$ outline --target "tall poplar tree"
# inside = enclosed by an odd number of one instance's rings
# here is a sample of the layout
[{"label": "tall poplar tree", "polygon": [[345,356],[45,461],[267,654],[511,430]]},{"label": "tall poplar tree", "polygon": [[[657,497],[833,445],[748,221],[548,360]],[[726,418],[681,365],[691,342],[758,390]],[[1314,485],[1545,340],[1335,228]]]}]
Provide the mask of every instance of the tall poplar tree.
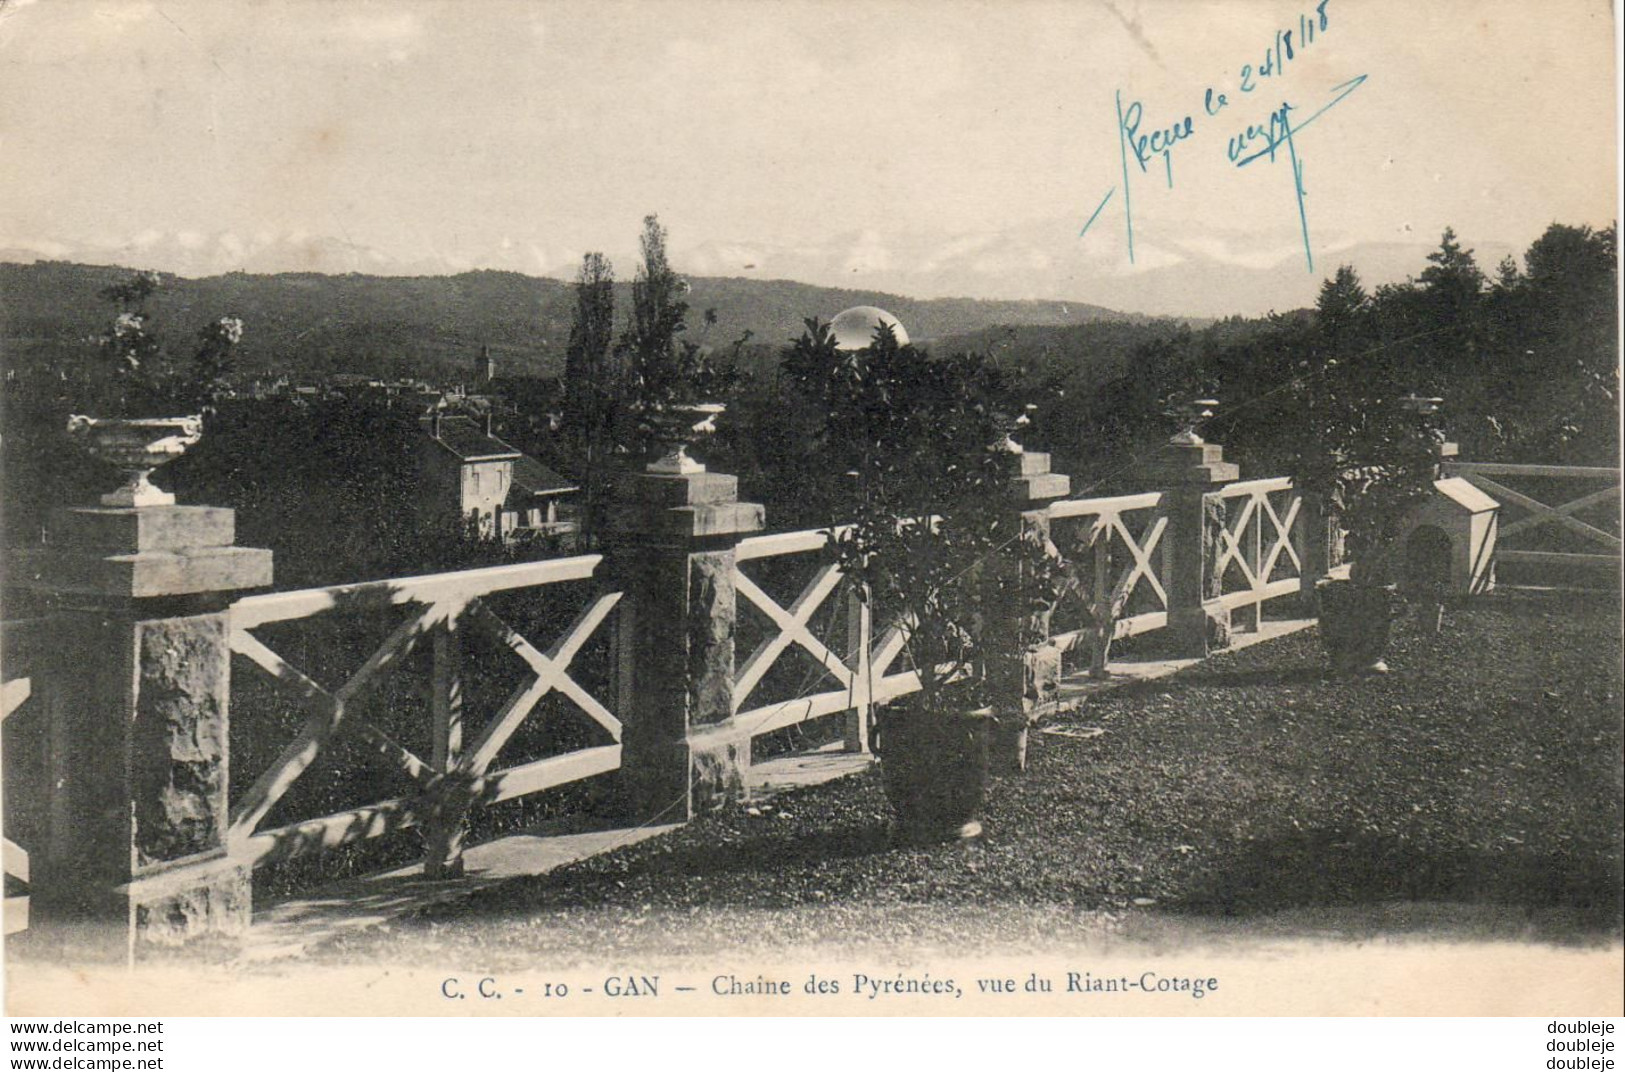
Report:
[{"label": "tall poplar tree", "polygon": [[606,462],[612,448],[616,398],[616,371],[613,365],[614,276],[611,262],[600,252],[585,253],[575,283],[576,301],[565,364],[565,430],[582,460],[583,503],[580,518],[580,544],[592,546],[607,497]]}]

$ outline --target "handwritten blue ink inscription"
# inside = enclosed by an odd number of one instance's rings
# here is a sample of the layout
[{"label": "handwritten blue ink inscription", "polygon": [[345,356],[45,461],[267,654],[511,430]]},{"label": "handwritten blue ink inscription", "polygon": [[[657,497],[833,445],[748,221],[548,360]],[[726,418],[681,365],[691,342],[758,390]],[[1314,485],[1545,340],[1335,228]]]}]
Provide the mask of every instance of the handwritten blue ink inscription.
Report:
[{"label": "handwritten blue ink inscription", "polygon": [[[1130,159],[1144,176],[1160,155],[1167,187],[1174,186],[1173,156],[1177,147],[1196,138],[1201,128],[1198,120],[1214,119],[1231,104],[1232,94],[1211,86],[1204,89],[1201,112],[1190,112],[1168,121],[1165,116],[1152,120],[1143,101],[1131,100],[1125,105],[1120,89],[1116,95],[1125,230],[1130,262],[1135,261]],[[1293,119],[1298,106],[1287,100],[1270,101],[1268,113],[1228,136],[1225,147],[1228,162],[1239,169],[1263,157],[1274,163],[1280,153],[1287,159],[1308,270],[1313,274],[1314,266],[1305,199],[1304,166],[1295,137],[1365,82],[1369,75],[1361,74],[1330,88],[1329,98],[1303,120]],[[1300,14],[1296,28],[1279,28],[1257,64],[1244,62],[1237,70],[1233,90],[1245,99],[1268,82],[1281,79],[1296,58],[1330,28],[1329,0],[1321,0],[1313,11]],[[1103,197],[1078,234],[1086,234],[1116,190],[1115,186]]]}]

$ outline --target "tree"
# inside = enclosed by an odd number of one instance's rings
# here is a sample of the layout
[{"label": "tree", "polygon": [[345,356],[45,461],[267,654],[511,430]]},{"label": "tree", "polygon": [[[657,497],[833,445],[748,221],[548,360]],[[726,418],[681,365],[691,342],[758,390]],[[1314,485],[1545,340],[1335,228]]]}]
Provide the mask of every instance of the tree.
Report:
[{"label": "tree", "polygon": [[844,506],[843,496],[849,490],[847,474],[855,471],[862,465],[862,451],[854,449],[858,441],[847,437],[847,427],[854,418],[851,403],[854,369],[860,357],[840,351],[828,324],[807,318],[804,332],[782,353],[772,399],[755,432],[781,476],[796,475],[796,492],[791,515],[803,520],[826,521]]},{"label": "tree", "polygon": [[198,330],[198,345],[187,368],[178,368],[159,335],[151,330],[147,303],[162,283],[156,272],[141,272],[122,282],[105,288],[99,293],[117,309],[108,330],[96,340],[108,375],[99,390],[100,397],[82,400],[101,408],[100,416],[177,416],[182,412],[210,411],[226,390],[226,380],[233,367],[232,352],[243,335],[242,320],[230,316],[218,317]]},{"label": "tree", "polygon": [[1462,376],[1472,379],[1479,356],[1478,336],[1480,301],[1485,285],[1485,278],[1470,249],[1463,249],[1452,228],[1446,227],[1439,248],[1427,256],[1430,265],[1419,278],[1423,317],[1430,342],[1423,350],[1433,359],[1429,362],[1438,373],[1456,379],[1457,394],[1464,385]]},{"label": "tree", "polygon": [[987,649],[999,622],[998,554],[1018,559],[1019,518],[1007,508],[1005,457],[988,448],[1010,432],[1015,408],[1002,374],[981,355],[957,354],[940,360],[911,345],[900,345],[889,325],[879,326],[873,344],[863,351],[832,351],[825,326],[814,323],[785,359],[800,365],[809,380],[817,369],[824,373],[826,465],[849,475],[838,513],[851,523],[832,541],[839,563],[888,623],[901,624],[909,665],[920,673],[923,708],[936,712],[967,711],[985,703]]},{"label": "tree", "polygon": [[603,419],[605,404],[611,393],[613,370],[610,365],[614,314],[614,274],[611,262],[599,251],[584,254],[574,285],[576,299],[565,362],[565,428],[585,444]]},{"label": "tree", "polygon": [[1616,231],[1612,226],[1599,232],[1588,226],[1570,226],[1553,223],[1530,247],[1524,258],[1529,280],[1537,286],[1569,286],[1581,291],[1603,287],[1611,289],[1610,282],[1617,270]]},{"label": "tree", "polygon": [[1541,388],[1536,398],[1544,404],[1530,433],[1546,455],[1577,462],[1612,464],[1618,459],[1619,335],[1615,301],[1618,287],[1616,227],[1601,230],[1552,224],[1527,252],[1523,354],[1534,375],[1529,384]]},{"label": "tree", "polygon": [[628,360],[628,383],[631,399],[635,404],[656,405],[675,400],[683,391],[685,369],[677,338],[686,330],[687,303],[683,299],[689,285],[669,265],[666,249],[667,233],[655,214],[644,218],[644,230],[640,240],[642,259],[632,285],[632,313],[618,347]]},{"label": "tree", "polygon": [[1497,275],[1495,286],[1502,288],[1509,288],[1517,285],[1520,280],[1519,268],[1515,258],[1510,255],[1504,257],[1497,267]]},{"label": "tree", "polygon": [[1472,250],[1462,248],[1453,229],[1447,226],[1442,235],[1440,248],[1426,256],[1431,266],[1424,270],[1419,280],[1425,289],[1458,302],[1468,302],[1482,291],[1485,281],[1482,271],[1478,267]]},{"label": "tree", "polygon": [[606,497],[604,465],[613,446],[612,433],[616,399],[616,370],[611,366],[614,311],[613,266],[601,252],[585,253],[575,284],[576,300],[565,365],[565,430],[583,463],[583,500],[579,536],[583,547],[591,547]]},{"label": "tree", "polygon": [[[920,691],[903,704],[877,712],[886,789],[906,834],[936,837],[973,818],[981,798],[986,756],[974,743],[987,728],[986,708],[1019,695],[1025,646],[1036,642],[1062,582],[1052,547],[1009,506],[1009,454],[994,448],[1013,430],[1015,407],[1001,372],[982,355],[956,354],[940,360],[898,341],[889,323],[878,326],[872,345],[860,351],[833,351],[824,325],[810,322],[807,334],[785,358],[809,378],[822,369],[827,466],[850,473],[837,515],[850,523],[833,529],[830,544],[836,562],[875,614],[878,632],[896,631],[907,668],[918,675]],[[1024,731],[1025,711],[1008,729]]]},{"label": "tree", "polygon": [[666,251],[667,234],[655,215],[645,217],[641,244],[642,259],[632,285],[632,313],[615,350],[626,362],[623,399],[627,413],[637,421],[619,432],[620,442],[639,454],[662,439],[662,410],[669,419],[672,408],[689,403],[718,401],[736,386],[738,374],[735,368],[714,366],[707,352],[697,343],[680,337],[686,329],[688,282],[670,267]]},{"label": "tree", "polygon": [[226,380],[235,369],[234,350],[242,338],[243,322],[236,317],[221,317],[203,326],[198,333],[198,344],[187,381],[183,389],[197,407],[211,411],[226,390]]},{"label": "tree", "polygon": [[1328,348],[1333,354],[1351,338],[1368,310],[1369,298],[1352,266],[1343,265],[1338,267],[1333,277],[1323,283],[1317,301],[1317,327]]}]

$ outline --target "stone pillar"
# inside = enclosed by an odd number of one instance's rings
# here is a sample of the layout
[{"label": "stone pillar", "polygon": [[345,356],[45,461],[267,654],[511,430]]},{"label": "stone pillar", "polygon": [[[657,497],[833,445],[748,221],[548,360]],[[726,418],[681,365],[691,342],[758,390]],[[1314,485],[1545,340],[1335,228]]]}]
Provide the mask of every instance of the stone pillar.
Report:
[{"label": "stone pillar", "polygon": [[1163,583],[1168,599],[1168,639],[1176,657],[1205,657],[1210,650],[1225,646],[1229,633],[1228,614],[1216,603],[1218,577],[1212,574],[1214,548],[1219,544],[1215,526],[1225,523],[1221,512],[1210,510],[1206,495],[1239,478],[1239,466],[1223,461],[1223,448],[1192,436],[1178,437],[1165,448],[1165,461],[1156,474],[1164,491],[1164,507],[1168,522],[1161,541],[1163,556]]},{"label": "stone pillar", "polygon": [[1436,465],[1435,470],[1435,480],[1447,476],[1447,467],[1459,457],[1459,446],[1455,441],[1441,440],[1435,448]]},{"label": "stone pillar", "polygon": [[251,870],[227,857],[230,670],[228,602],[238,590],[270,584],[272,552],[234,546],[233,510],[186,506],[64,509],[53,521],[51,547],[22,552],[15,561],[20,582],[44,595],[50,607],[51,648],[43,675],[51,793],[46,843],[31,863],[31,940],[66,944],[73,958],[131,961],[156,947],[179,946],[208,936],[237,936],[249,926]]},{"label": "stone pillar", "polygon": [[1020,573],[1023,557],[1050,546],[1048,504],[1071,493],[1069,476],[1050,472],[1050,454],[1025,450],[1010,442],[1004,456],[1009,467],[1008,502],[1013,530],[1031,547],[1007,551],[989,579],[996,584],[1008,580],[1005,589],[1012,601],[995,614],[996,625],[987,643],[988,672],[993,691],[997,730],[992,753],[996,768],[1024,770],[1028,731],[1058,694],[1061,665],[1061,649],[1048,642],[1048,613],[1035,614],[1032,607],[1019,597],[1026,580]]},{"label": "stone pillar", "polygon": [[678,822],[742,796],[750,755],[750,731],[732,722],[735,669],[735,549],[740,538],[764,527],[764,507],[737,500],[737,477],[702,471],[677,473],[640,472],[623,482],[622,501],[607,534],[615,574],[626,591],[621,604],[620,653],[623,724],[622,781],[632,819],[642,822]]}]

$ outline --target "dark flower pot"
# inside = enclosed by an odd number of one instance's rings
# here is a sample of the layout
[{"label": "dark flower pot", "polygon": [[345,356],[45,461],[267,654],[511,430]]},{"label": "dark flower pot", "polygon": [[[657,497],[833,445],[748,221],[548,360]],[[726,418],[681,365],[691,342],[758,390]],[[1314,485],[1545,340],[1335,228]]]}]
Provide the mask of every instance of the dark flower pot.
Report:
[{"label": "dark flower pot", "polygon": [[1341,673],[1384,672],[1386,667],[1383,661],[1389,647],[1392,622],[1395,616],[1398,600],[1393,588],[1355,584],[1347,581],[1326,581],[1317,586],[1320,635],[1334,670]]},{"label": "dark flower pot", "polygon": [[896,704],[881,711],[878,720],[876,750],[880,757],[884,787],[897,817],[898,834],[907,841],[930,842],[973,836],[981,831],[977,818],[984,802],[989,768],[989,740],[993,722],[988,711],[946,714]]}]

